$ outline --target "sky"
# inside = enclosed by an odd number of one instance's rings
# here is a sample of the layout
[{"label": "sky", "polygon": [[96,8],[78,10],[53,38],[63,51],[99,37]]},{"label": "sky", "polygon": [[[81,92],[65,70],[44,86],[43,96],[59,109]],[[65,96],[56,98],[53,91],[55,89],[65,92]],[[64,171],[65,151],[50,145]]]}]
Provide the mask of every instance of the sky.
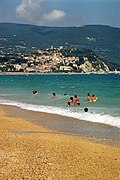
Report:
[{"label": "sky", "polygon": [[66,27],[71,26],[75,26],[79,27],[80,26],[97,24],[102,25],[107,25],[120,28],[120,0],[0,0],[0,22],[8,22],[15,23],[30,24],[44,26],[61,26]]}]

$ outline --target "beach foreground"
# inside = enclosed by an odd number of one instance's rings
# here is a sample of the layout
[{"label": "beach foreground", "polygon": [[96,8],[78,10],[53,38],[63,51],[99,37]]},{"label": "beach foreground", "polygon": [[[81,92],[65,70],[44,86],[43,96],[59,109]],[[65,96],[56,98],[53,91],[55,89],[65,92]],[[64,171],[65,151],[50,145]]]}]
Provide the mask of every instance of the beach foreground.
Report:
[{"label": "beach foreground", "polygon": [[[98,143],[88,140],[88,139],[75,136],[54,133],[54,131],[46,129],[42,126],[35,125],[31,122],[27,121],[23,118],[16,118],[8,115],[6,110],[4,106],[1,106],[0,109],[0,167],[0,179],[5,180],[10,179],[19,180],[17,179],[42,180],[78,180],[99,180],[120,180],[120,148],[118,147]],[[29,113],[28,111],[28,119],[29,117]],[[48,118],[50,118],[48,114]]]}]

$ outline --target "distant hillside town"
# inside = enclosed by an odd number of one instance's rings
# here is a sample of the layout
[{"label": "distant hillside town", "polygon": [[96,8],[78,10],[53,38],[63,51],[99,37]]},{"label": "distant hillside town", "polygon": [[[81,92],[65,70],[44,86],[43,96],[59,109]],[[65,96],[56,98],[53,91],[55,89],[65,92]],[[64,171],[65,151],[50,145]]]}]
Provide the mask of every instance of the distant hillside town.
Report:
[{"label": "distant hillside town", "polygon": [[102,60],[97,56],[95,54],[92,50],[86,48],[82,49],[73,48],[69,48],[61,46],[57,48],[52,46],[50,48],[42,49],[38,49],[35,51],[29,54],[21,53],[15,53],[12,48],[7,52],[1,51],[0,58],[0,72],[3,73],[9,72],[14,73],[12,72],[21,73],[109,73],[111,72],[109,66]]},{"label": "distant hillside town", "polygon": [[119,73],[120,69],[120,28],[116,28],[102,25],[89,25],[78,27],[47,27],[23,24],[9,23],[0,23],[0,72],[3,73],[9,72],[28,73],[91,73],[108,73],[112,72]]},{"label": "distant hillside town", "polygon": [[9,23],[0,23],[0,55],[4,53],[10,53],[14,54],[21,53],[24,55],[33,52],[38,49],[46,49],[52,45],[55,47],[60,47],[60,46],[72,48],[84,49],[86,48],[91,50],[101,59],[107,64],[110,69],[110,70],[114,71],[115,69],[120,72],[120,28],[117,28],[104,25],[88,25],[77,27],[58,27],[38,26],[25,24]]}]

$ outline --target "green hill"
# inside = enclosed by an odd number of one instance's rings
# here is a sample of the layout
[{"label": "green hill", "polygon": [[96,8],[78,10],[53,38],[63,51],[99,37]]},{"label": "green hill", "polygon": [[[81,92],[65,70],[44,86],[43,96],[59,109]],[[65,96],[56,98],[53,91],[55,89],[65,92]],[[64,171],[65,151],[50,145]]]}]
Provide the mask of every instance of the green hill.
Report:
[{"label": "green hill", "polygon": [[114,63],[120,65],[120,28],[116,28],[108,26],[100,25],[88,25],[81,27],[49,27],[30,25],[23,24],[5,23],[0,23],[0,47],[13,47],[17,45],[21,46],[25,46],[28,51],[29,49],[29,52],[32,47],[41,48],[46,48],[52,46],[50,45],[57,46],[68,46],[72,47],[72,46],[80,48],[88,48],[92,50],[100,57],[107,60],[110,63]]}]

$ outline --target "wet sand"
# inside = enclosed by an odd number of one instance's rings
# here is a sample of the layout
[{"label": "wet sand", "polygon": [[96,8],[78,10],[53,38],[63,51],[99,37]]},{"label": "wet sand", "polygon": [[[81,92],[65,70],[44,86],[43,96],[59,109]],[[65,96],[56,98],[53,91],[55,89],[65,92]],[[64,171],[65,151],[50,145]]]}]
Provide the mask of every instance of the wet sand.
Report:
[{"label": "wet sand", "polygon": [[69,135],[86,137],[93,140],[100,141],[103,143],[112,144],[116,146],[120,146],[120,130],[119,128],[103,124],[90,122],[84,121],[69,117],[53,114],[44,113],[31,111],[21,109],[17,107],[11,106],[5,106],[8,116],[23,118],[37,125],[41,125],[46,128],[50,130],[55,133],[60,133]]},{"label": "wet sand", "polygon": [[[80,122],[76,119],[74,127],[67,128],[68,124],[67,122],[68,120],[72,127],[73,120],[73,119],[52,114],[42,113],[37,113],[35,112],[22,110],[18,108],[7,106],[0,106],[0,179],[3,180],[12,179],[16,180],[20,179],[39,180],[90,180],[120,180],[120,148],[113,145],[102,144],[102,141],[97,142],[89,140],[89,138],[85,138],[84,133],[76,133],[76,126],[80,125],[87,128],[88,125],[81,121]],[[98,130],[101,128],[106,128],[110,129],[112,127],[101,125],[95,124],[94,130],[99,126]],[[115,142],[117,141],[119,142],[118,138],[114,135]],[[110,131],[114,131],[118,133],[116,128]],[[56,127],[61,124],[61,129]],[[90,130],[93,124],[91,123]],[[86,137],[89,137],[87,133]]]}]

